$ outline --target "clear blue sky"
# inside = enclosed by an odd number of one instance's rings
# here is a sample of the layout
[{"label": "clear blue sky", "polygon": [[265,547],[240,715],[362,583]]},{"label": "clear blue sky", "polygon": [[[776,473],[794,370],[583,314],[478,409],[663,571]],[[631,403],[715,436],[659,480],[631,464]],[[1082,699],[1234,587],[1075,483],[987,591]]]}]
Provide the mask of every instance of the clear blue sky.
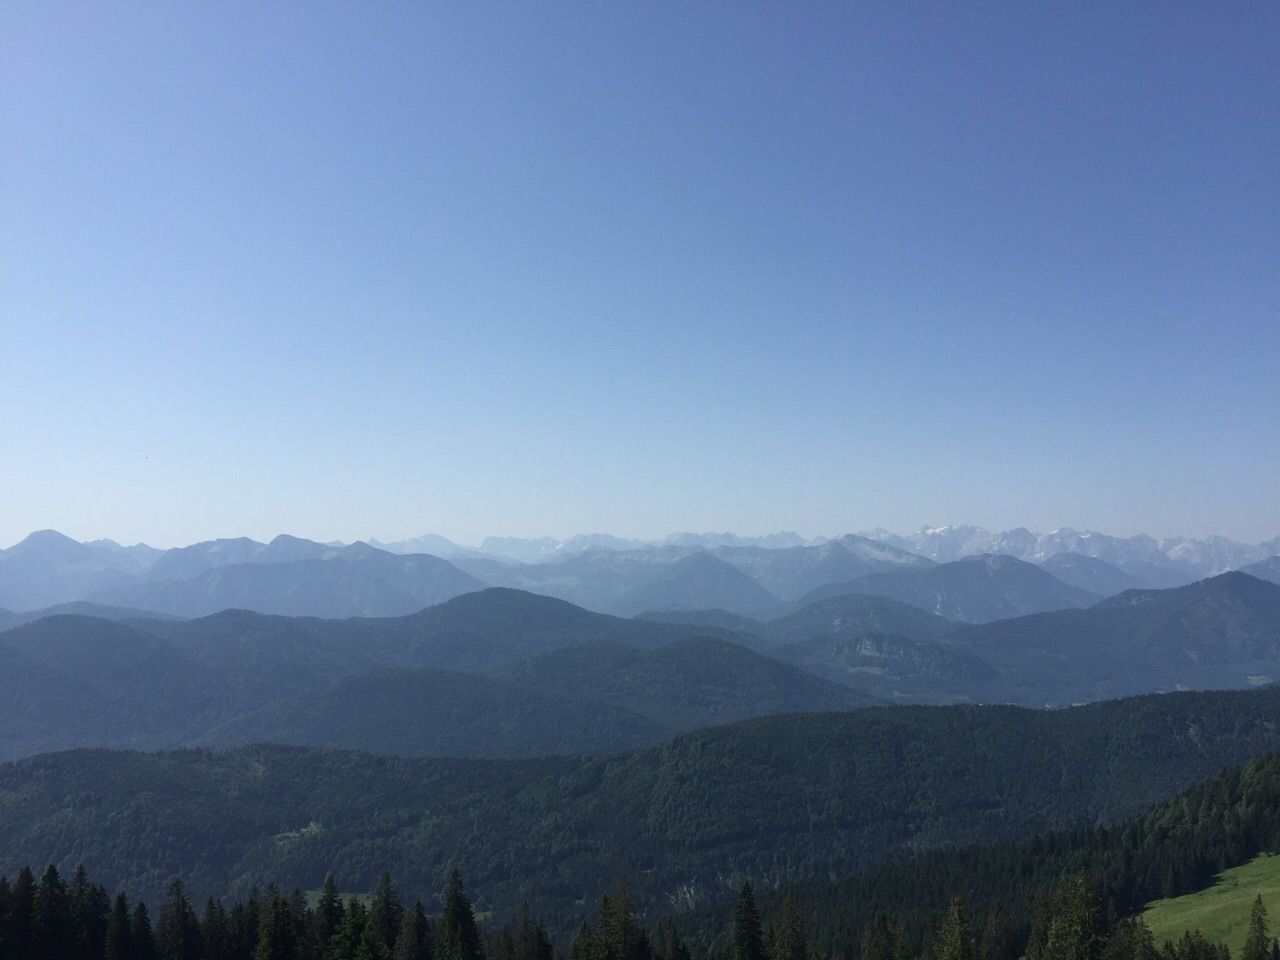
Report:
[{"label": "clear blue sky", "polygon": [[827,532],[948,522],[1264,537],[1280,534],[1280,5],[1272,3],[879,4],[750,3],[8,3],[0,16],[0,545],[39,527],[167,545],[220,535],[392,538],[432,530],[469,542],[489,533],[661,535],[672,529]]}]

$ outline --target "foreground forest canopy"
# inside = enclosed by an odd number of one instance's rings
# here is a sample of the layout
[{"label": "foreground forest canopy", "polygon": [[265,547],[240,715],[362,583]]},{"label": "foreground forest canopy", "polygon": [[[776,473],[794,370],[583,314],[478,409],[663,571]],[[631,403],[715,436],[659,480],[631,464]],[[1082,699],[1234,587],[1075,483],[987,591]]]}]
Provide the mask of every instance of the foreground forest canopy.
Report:
[{"label": "foreground forest canopy", "polygon": [[[541,923],[529,901],[507,916],[478,917],[456,868],[449,875],[435,912],[402,901],[391,874],[382,873],[368,896],[343,895],[331,875],[312,896],[267,884],[232,902],[209,897],[198,911],[182,881],[171,881],[155,913],[122,891],[114,896],[79,867],[68,881],[52,866],[37,878],[29,867],[0,882],[0,956],[7,960],[298,960],[482,960],[554,960],[689,960],[696,955],[725,960],[808,960],[824,956],[866,960],[1019,960],[1229,960],[1231,951],[1191,930],[1158,948],[1139,912],[1149,899],[1202,889],[1221,870],[1246,861],[1280,843],[1280,754],[1269,754],[1199,785],[1121,826],[1039,836],[1019,844],[944,851],[836,881],[816,881],[769,892],[760,905],[749,881],[740,882],[733,904],[689,914],[637,911],[625,878],[597,898],[594,916],[581,913],[558,931]],[[1261,900],[1255,903],[1240,960],[1274,960],[1277,950]]]},{"label": "foreground forest canopy", "polygon": [[[154,918],[146,905],[94,883],[81,866],[68,883],[52,865],[38,878],[24,866],[12,881],[0,878],[0,958],[22,960],[476,960],[689,960],[697,955],[730,960],[810,960],[825,956],[868,960],[1018,960],[1230,960],[1231,952],[1192,929],[1158,947],[1139,911],[1156,890],[1167,895],[1205,886],[1217,870],[1248,859],[1280,839],[1280,755],[1273,754],[1218,776],[1121,827],[1039,837],[1025,845],[980,847],[947,853],[853,877],[842,883],[814,883],[771,897],[763,917],[750,881],[741,883],[733,905],[695,914],[640,917],[625,879],[597,899],[594,916],[581,916],[569,935],[555,937],[525,902],[510,920],[481,923],[455,868],[439,898],[439,913],[403,903],[390,874],[382,874],[369,896],[342,896],[330,875],[314,897],[268,885],[230,903],[210,897],[199,914],[180,879],[171,882]],[[1239,960],[1273,960],[1280,948],[1270,935],[1265,907],[1257,900]]]},{"label": "foreground forest canopy", "polygon": [[0,871],[11,875],[25,863],[53,862],[66,874],[81,863],[107,884],[153,901],[175,875],[197,896],[245,895],[253,884],[316,889],[330,872],[346,890],[368,890],[382,870],[392,871],[409,897],[431,901],[455,862],[464,864],[486,911],[508,912],[535,896],[548,923],[569,923],[619,876],[630,877],[638,906],[698,906],[730,895],[733,877],[746,876],[771,889],[817,875],[843,875],[924,849],[1028,836],[1039,831],[1121,821],[1234,763],[1280,747],[1280,687],[1254,691],[1170,694],[1049,712],[997,706],[875,708],[845,713],[772,717],[681,735],[654,749],[595,759],[553,758],[513,761],[405,760],[363,754],[265,746],[225,752],[185,751],[158,754],[82,751],[45,755],[0,768]]},{"label": "foreground forest canopy", "polygon": [[[562,960],[691,960],[696,955],[718,960],[817,960],[824,956],[809,940],[793,899],[786,896],[772,921],[765,927],[750,883],[743,883],[722,936],[711,945],[689,947],[670,918],[647,930],[632,911],[626,880],[598,900],[594,916],[581,923],[567,948],[555,945],[546,927],[524,906],[513,924],[482,927],[455,871],[442,895],[443,909],[437,917],[428,917],[421,902],[406,908],[387,873],[369,896],[343,898],[329,878],[313,902],[296,889],[288,897],[271,885],[229,905],[210,898],[198,913],[179,880],[171,884],[154,921],[145,902],[132,903],[122,891],[113,898],[79,869],[68,884],[51,866],[38,879],[25,867],[12,884],[0,877],[0,957],[11,960]],[[1038,960],[1231,960],[1231,951],[1192,930],[1158,948],[1141,916],[1109,922],[1082,874],[1064,881],[1037,903],[1036,929],[1021,943],[1001,915],[993,913],[979,931],[973,926],[962,900],[954,897],[924,947],[927,960],[1017,960],[1021,955]],[[865,960],[911,960],[913,954],[896,919],[881,913],[865,930],[855,955]],[[1248,936],[1238,960],[1273,960],[1279,948],[1270,934],[1261,900],[1254,904]]]}]

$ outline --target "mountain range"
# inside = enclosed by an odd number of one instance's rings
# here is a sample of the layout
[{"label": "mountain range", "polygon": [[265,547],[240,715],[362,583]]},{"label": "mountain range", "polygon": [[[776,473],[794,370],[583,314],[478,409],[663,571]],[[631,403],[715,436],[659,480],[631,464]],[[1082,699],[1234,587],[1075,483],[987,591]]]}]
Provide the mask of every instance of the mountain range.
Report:
[{"label": "mountain range", "polygon": [[[995,532],[978,526],[948,525],[922,528],[905,535],[878,528],[859,535],[941,563],[977,554],[1003,554],[1039,564],[1061,553],[1073,553],[1102,559],[1135,575],[1146,574],[1138,587],[1169,587],[1231,570],[1280,554],[1280,536],[1255,545],[1220,536],[1155,538],[1142,534],[1125,538],[1066,527],[1039,534],[1023,528]],[[615,537],[607,534],[580,535],[566,539],[489,537],[478,547],[463,547],[435,534],[388,544],[374,543],[393,552],[427,552],[448,558],[458,555],[483,555],[514,562],[540,562],[591,550],[636,550],[675,545],[713,550],[722,547],[758,547],[768,549],[820,545],[839,537],[805,537],[791,532],[755,537],[743,537],[729,533],[681,533],[654,540]]]},{"label": "mountain range", "polygon": [[1228,571],[1280,554],[1280,536],[1258,544],[1246,544],[1219,536],[1200,538],[1175,537],[1159,539],[1142,534],[1124,538],[1091,531],[1062,528],[1046,533],[1034,533],[1023,528],[996,532],[973,526],[923,527],[913,534],[902,536],[883,530],[870,531],[863,535],[941,562],[978,554],[1004,554],[1029,562],[1042,563],[1061,553],[1080,554],[1101,559],[1142,579],[1145,587],[1169,587]]},{"label": "mountain range", "polygon": [[[959,623],[889,597],[858,593],[824,597],[767,620],[718,611],[670,610],[629,619],[596,613],[556,599],[506,588],[477,590],[402,617],[334,619],[278,616],[233,609],[190,620],[152,618],[127,609],[83,608],[106,616],[56,613],[0,631],[0,722],[7,731],[0,759],[81,746],[154,748],[259,742],[334,745],[415,756],[509,756],[609,752],[655,742],[676,731],[777,713],[853,709],[877,703],[1007,703],[1057,707],[1138,693],[1259,686],[1280,677],[1280,585],[1236,572],[1166,591],[1128,591],[1085,608],[1058,609],[983,623]],[[1015,564],[1051,580],[1045,572],[1009,559],[993,565],[982,558],[920,568],[916,574],[870,575],[854,584],[890,577],[935,578],[952,566],[999,572]]]},{"label": "mountain range", "polygon": [[[247,538],[218,539],[163,551],[140,544],[128,548],[108,540],[79,543],[52,530],[39,531],[0,553],[0,623],[13,620],[2,611],[28,612],[81,601],[193,618],[235,606],[270,613],[335,617],[400,615],[484,586],[504,586],[561,598],[593,610],[625,616],[663,609],[724,609],[744,616],[768,619],[822,589],[830,595],[871,574],[912,573],[981,555],[1007,556],[1039,567],[1067,586],[1101,598],[1129,590],[1180,586],[1224,571],[1254,565],[1264,579],[1280,539],[1250,546],[1221,538],[1121,538],[1064,529],[1040,536],[1020,529],[998,535],[973,527],[942,527],[903,537],[881,532],[811,540],[789,533],[751,538],[727,534],[673,534],[661,541],[630,540],[599,534],[562,541],[491,538],[475,549],[430,534],[397,543],[320,543],[282,534],[266,544]],[[952,608],[950,616],[983,619],[1032,611],[1015,604],[972,613]],[[945,609],[916,597],[928,610]]]},{"label": "mountain range", "polygon": [[491,587],[403,617],[333,620],[271,616],[236,610],[187,621],[52,615],[0,632],[0,723],[7,732],[0,759],[80,746],[156,748],[208,743],[275,742],[352,747],[418,756],[505,756],[607,752],[655,742],[679,730],[771,713],[850,709],[876,702],[875,697],[806,672],[788,661],[767,656],[689,626],[609,617],[547,597]]}]

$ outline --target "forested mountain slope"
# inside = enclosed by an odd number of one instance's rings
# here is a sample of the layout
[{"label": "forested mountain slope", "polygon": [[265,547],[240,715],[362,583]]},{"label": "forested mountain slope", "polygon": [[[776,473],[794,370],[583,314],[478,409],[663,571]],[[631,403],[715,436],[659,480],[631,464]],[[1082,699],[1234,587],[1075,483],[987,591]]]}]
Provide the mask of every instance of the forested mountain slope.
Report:
[{"label": "forested mountain slope", "polygon": [[[236,744],[255,741],[342,746],[417,756],[514,756],[613,752],[655,742],[680,729],[777,712],[855,708],[874,699],[721,640],[691,641],[700,628],[622,619],[587,611],[556,599],[493,588],[469,594],[405,617],[331,620],[228,611],[191,621],[134,620],[115,622],[89,617],[54,616],[0,634],[0,661],[7,667],[0,699],[0,760],[78,746],[167,748],[197,743]],[[574,651],[537,670],[520,687],[498,678],[518,665],[568,647]]]},{"label": "forested mountain slope", "polygon": [[647,650],[602,643],[565,648],[532,659],[514,667],[509,676],[525,685],[624,707],[680,730],[720,724],[771,714],[847,710],[875,703],[875,698],[805,672],[791,665],[722,640],[694,637]]},{"label": "forested mountain slope", "polygon": [[951,638],[957,647],[985,659],[1000,669],[1008,697],[1023,702],[1081,702],[1154,689],[1236,687],[1280,679],[1280,587],[1236,571],[1171,590],[1128,591],[1085,610],[1066,610],[1012,619],[958,630]]},{"label": "forested mountain slope", "polygon": [[[803,922],[819,949],[858,959],[865,935],[878,914],[889,916],[905,932],[908,949],[922,951],[952,897],[962,898],[977,934],[1004,926],[1013,940],[1012,956],[1041,953],[1027,940],[1045,937],[1044,912],[1062,883],[1079,874],[1098,897],[1099,924],[1139,913],[1149,901],[1205,889],[1220,872],[1280,847],[1280,756],[1273,752],[1221,773],[1121,824],[1039,835],[1028,840],[933,852],[843,878],[811,880],[791,887]],[[707,913],[690,915],[682,925],[689,934],[705,940],[719,937],[723,920]]]},{"label": "forested mountain slope", "polygon": [[816,875],[843,874],[921,849],[1028,835],[1036,831],[1123,819],[1226,766],[1280,745],[1280,690],[1154,696],[1047,713],[1007,707],[892,708],[768,718],[682,735],[657,748],[593,760],[417,761],[279,747],[212,753],[126,754],[87,750],[43,756],[0,767],[0,873],[26,863],[84,864],[107,883],[152,896],[176,874],[200,893],[242,889],[270,877],[286,887],[315,888],[330,870],[347,889],[368,889],[381,869],[393,870],[411,896],[438,888],[448,867],[461,860],[493,907],[508,909],[536,893],[550,914],[568,917],[619,876],[630,876],[643,903],[693,903],[721,898],[734,877],[749,875],[768,885]]},{"label": "forested mountain slope", "polygon": [[407,757],[529,757],[556,754],[578,755],[607,753],[657,743],[674,732],[675,726],[616,706],[492,678],[439,670],[398,670],[364,674],[266,705],[193,739],[194,744],[221,747],[266,743],[362,750]]}]

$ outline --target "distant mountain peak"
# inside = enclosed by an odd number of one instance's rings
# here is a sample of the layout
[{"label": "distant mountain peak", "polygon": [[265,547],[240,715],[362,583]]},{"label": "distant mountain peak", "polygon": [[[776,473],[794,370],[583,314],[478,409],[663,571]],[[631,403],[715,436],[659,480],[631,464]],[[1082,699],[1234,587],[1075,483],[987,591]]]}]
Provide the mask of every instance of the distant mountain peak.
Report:
[{"label": "distant mountain peak", "polygon": [[21,549],[60,550],[72,550],[79,551],[84,549],[84,545],[54,529],[42,529],[30,533],[22,540],[9,549],[12,551]]}]

